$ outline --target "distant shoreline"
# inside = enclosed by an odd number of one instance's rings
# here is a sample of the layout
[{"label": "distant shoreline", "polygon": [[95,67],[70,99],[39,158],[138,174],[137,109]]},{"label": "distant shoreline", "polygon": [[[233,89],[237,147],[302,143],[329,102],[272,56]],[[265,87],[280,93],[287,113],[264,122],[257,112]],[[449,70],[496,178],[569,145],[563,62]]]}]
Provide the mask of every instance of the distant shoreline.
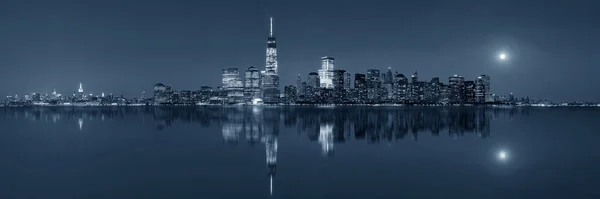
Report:
[{"label": "distant shoreline", "polygon": [[330,107],[359,106],[386,107],[500,107],[504,108],[519,107],[570,107],[593,108],[600,108],[600,104],[596,105],[560,105],[538,104],[519,105],[499,104],[474,104],[452,105],[430,104],[263,104],[259,105],[243,104],[174,104],[164,105],[142,104],[121,104],[113,105],[115,104],[99,105],[96,104],[92,105],[87,105],[72,104],[68,105],[10,105],[8,106],[0,105],[0,108],[11,108],[46,107],[58,107],[62,108],[75,107],[87,107],[91,108],[100,107],[167,107],[208,107],[206,106],[217,107],[219,106],[224,107],[266,107],[281,106],[279,107],[288,106],[301,106],[324,107]]}]

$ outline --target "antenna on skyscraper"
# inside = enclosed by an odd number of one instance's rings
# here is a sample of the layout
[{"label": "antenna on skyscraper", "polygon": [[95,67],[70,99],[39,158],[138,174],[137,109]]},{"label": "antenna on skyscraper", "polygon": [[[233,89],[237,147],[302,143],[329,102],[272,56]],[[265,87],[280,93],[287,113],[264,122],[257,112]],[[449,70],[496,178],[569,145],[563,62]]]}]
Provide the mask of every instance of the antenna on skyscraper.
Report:
[{"label": "antenna on skyscraper", "polygon": [[270,17],[270,36],[273,36],[273,17]]}]

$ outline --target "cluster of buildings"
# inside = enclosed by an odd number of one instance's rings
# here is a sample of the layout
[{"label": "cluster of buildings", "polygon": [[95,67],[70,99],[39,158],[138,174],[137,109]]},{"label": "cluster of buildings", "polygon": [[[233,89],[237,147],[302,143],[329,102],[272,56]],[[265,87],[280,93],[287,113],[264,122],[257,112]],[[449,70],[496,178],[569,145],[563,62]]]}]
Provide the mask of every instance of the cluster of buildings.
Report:
[{"label": "cluster of buildings", "polygon": [[171,86],[160,83],[154,85],[152,97],[147,97],[145,91],[138,97],[129,99],[122,96],[116,97],[112,94],[107,95],[103,93],[100,95],[84,94],[82,85],[71,95],[62,95],[55,92],[43,94],[35,93],[31,95],[20,96],[7,96],[6,100],[1,106],[50,105],[184,105],[211,104],[369,104],[431,104],[450,105],[503,103],[514,104],[531,104],[535,103],[550,104],[549,102],[533,101],[524,98],[518,99],[511,95],[497,96],[491,93],[490,84],[490,75],[481,75],[469,80],[462,76],[457,75],[449,76],[446,84],[439,77],[435,77],[428,81],[421,81],[417,72],[409,76],[397,72],[392,72],[390,67],[385,73],[377,69],[369,69],[364,73],[352,73],[335,67],[335,58],[327,56],[321,58],[321,67],[315,72],[309,72],[304,80],[298,73],[295,85],[288,85],[280,89],[280,83],[276,39],[273,33],[273,19],[270,18],[270,30],[267,39],[265,68],[261,70],[252,66],[246,69],[228,68],[222,70],[222,80],[221,85],[215,88],[208,86],[203,86],[198,90],[174,90]]},{"label": "cluster of buildings", "polygon": [[91,93],[84,93],[83,84],[80,83],[78,89],[70,94],[64,94],[58,93],[55,88],[52,93],[44,92],[46,93],[35,93],[23,95],[6,96],[5,100],[0,106],[18,106],[45,105],[51,106],[56,105],[64,105],[68,106],[73,105],[81,105],[85,106],[96,105],[131,105],[135,104],[140,105],[149,103],[153,100],[147,98],[145,90],[142,92],[140,97],[126,98],[122,95],[116,96],[112,93],[108,94],[102,93],[99,95],[95,95]]},{"label": "cluster of buildings", "polygon": [[447,84],[441,82],[439,77],[435,77],[428,81],[420,81],[417,72],[408,77],[401,73],[392,72],[390,68],[384,73],[377,69],[368,69],[366,73],[357,73],[353,75],[344,70],[334,68],[334,58],[330,57],[321,58],[322,66],[318,73],[310,72],[304,82],[299,74],[296,85],[286,86],[282,103],[344,103],[357,104],[383,103],[424,104],[476,104],[493,103],[497,101],[495,96],[490,93],[490,77],[486,75],[481,75],[472,80],[465,80],[463,76],[454,75],[449,77]]}]

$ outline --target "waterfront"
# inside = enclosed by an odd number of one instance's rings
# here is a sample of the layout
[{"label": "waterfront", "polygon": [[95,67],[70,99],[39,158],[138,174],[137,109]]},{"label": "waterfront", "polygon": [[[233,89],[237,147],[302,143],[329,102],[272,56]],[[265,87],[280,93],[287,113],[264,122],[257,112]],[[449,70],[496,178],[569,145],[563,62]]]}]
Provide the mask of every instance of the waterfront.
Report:
[{"label": "waterfront", "polygon": [[300,106],[225,106],[161,107],[38,107],[0,108],[0,150],[3,163],[0,167],[0,198],[594,198],[600,196],[600,158],[596,123],[600,113],[597,108],[473,107],[412,107],[336,106],[322,107]]}]

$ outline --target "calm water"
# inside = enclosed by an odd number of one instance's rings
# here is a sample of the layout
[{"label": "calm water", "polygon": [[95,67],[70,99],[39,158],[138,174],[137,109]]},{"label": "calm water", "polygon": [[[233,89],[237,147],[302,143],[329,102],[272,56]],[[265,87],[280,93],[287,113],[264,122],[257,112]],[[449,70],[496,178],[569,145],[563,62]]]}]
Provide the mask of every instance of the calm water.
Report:
[{"label": "calm water", "polygon": [[102,108],[0,108],[0,198],[100,198],[361,198],[600,198],[600,109],[464,108],[380,107],[347,107],[325,108],[291,107]]}]

